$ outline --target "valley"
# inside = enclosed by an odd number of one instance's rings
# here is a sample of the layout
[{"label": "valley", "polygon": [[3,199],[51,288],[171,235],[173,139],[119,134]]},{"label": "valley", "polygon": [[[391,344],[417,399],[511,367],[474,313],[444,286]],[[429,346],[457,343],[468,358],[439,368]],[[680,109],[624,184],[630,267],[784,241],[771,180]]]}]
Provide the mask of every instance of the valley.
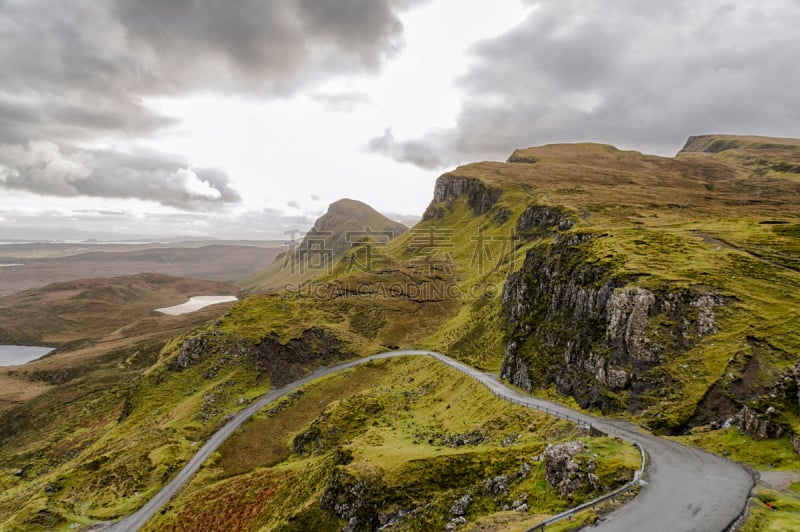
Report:
[{"label": "valley", "polygon": [[96,277],[110,277],[150,273],[158,273],[172,276],[231,282],[257,272],[271,263],[286,247],[283,242],[229,241],[189,241],[162,244],[132,243],[119,244],[91,243],[9,243],[0,245],[0,269],[0,297],[24,290],[41,287],[51,283]]},{"label": "valley", "polygon": [[[136,512],[173,479],[205,443],[245,410],[254,415],[208,456],[168,504],[142,523],[146,530],[197,530],[209,523],[223,530],[338,530],[523,529],[604,491],[625,483],[637,468],[637,450],[612,438],[639,432],[654,462],[637,497],[602,523],[605,530],[672,498],[689,511],[676,529],[720,528],[749,508],[742,530],[782,530],[794,525],[798,483],[759,484],[745,505],[750,478],[735,461],[769,478],[800,471],[800,331],[800,217],[799,140],[719,136],[691,137],[677,157],[655,157],[599,144],[563,144],[516,150],[507,161],[467,164],[441,176],[421,222],[407,231],[382,230],[385,218],[351,199],[333,204],[316,229],[271,264],[226,283],[147,274],[59,283],[13,294],[0,300],[0,332],[5,343],[56,346],[49,357],[0,372],[9,391],[0,414],[0,523],[9,530],[66,529],[116,521]],[[575,425],[497,398],[470,376],[426,357],[372,360],[335,374],[326,371],[380,352],[441,352],[491,387],[490,372],[502,380],[506,396],[533,403],[540,397],[585,416],[613,437],[578,434]],[[576,459],[575,474],[586,481],[567,491],[538,468],[549,445],[587,449],[593,460]],[[154,311],[212,293],[241,299],[171,317]],[[713,481],[726,478],[732,500],[694,507],[678,495],[695,500],[720,491]],[[280,398],[274,392],[294,383],[305,385]],[[493,478],[515,479],[495,490]],[[711,482],[689,481],[680,470]],[[679,444],[709,450],[721,459]]]}]

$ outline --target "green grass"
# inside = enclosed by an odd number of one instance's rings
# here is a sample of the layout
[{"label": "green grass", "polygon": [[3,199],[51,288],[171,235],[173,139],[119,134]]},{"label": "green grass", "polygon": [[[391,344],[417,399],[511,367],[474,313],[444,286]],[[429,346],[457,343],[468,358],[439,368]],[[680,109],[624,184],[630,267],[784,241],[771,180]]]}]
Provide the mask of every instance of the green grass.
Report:
[{"label": "green grass", "polygon": [[[532,456],[541,454],[547,442],[557,442],[578,436],[571,424],[498,399],[482,386],[457,371],[430,359],[410,358],[371,363],[316,382],[286,402],[268,406],[219,449],[219,456],[184,488],[165,515],[153,519],[147,530],[171,530],[174,523],[192,521],[194,514],[207,515],[204,507],[224,499],[227,508],[215,518],[220,527],[272,530],[290,523],[289,528],[314,521],[318,530],[339,529],[342,522],[329,511],[320,509],[319,502],[330,485],[363,483],[361,498],[371,507],[389,512],[402,508],[420,508],[414,520],[399,529],[444,527],[453,501],[470,490],[475,498],[467,516],[472,522],[495,515],[504,520],[502,507],[526,492],[534,514],[550,515],[574,503],[559,498],[546,487],[542,462],[530,462]],[[587,453],[597,454],[598,474],[609,489],[629,479],[640,463],[637,449],[609,438],[580,437],[588,446]],[[482,480],[503,473],[513,475],[525,461],[534,465],[528,477],[511,483],[511,491],[497,500],[482,493]],[[445,444],[445,437],[476,432],[484,436],[480,442],[455,447]],[[234,502],[227,496],[243,486],[251,486],[259,492]],[[299,455],[296,451],[297,438],[309,443]]]},{"label": "green grass", "polygon": [[[71,522],[118,518],[135,510],[160,489],[188,460],[202,443],[225,422],[227,416],[242,408],[248,401],[266,392],[270,384],[248,356],[234,356],[237,352],[224,334],[209,344],[210,354],[186,370],[178,371],[169,368],[182,343],[181,339],[168,343],[160,357],[160,363],[133,380],[119,380],[129,374],[118,370],[112,380],[100,381],[96,375],[89,382],[94,388],[91,394],[79,380],[69,383],[75,395],[68,413],[73,417],[56,422],[48,420],[46,425],[60,430],[41,441],[42,432],[27,418],[19,418],[27,429],[16,431],[17,446],[3,458],[0,483],[5,488],[0,496],[0,512],[4,529],[25,529],[38,518],[42,505],[47,509],[49,527],[56,528]],[[46,412],[47,400],[64,401],[65,388],[58,388],[37,398],[37,411]],[[26,470],[24,477],[13,475],[19,466]],[[58,421],[59,405],[53,405],[52,414]],[[56,490],[45,491],[46,486],[58,486]],[[124,409],[128,411],[127,418],[120,417]]]},{"label": "green grass", "polygon": [[[349,261],[363,258],[366,246],[349,249],[330,275],[323,275],[294,292],[250,297],[231,307],[215,326],[201,326],[193,334],[216,335],[208,357],[181,373],[169,369],[186,335],[177,337],[156,356],[112,356],[98,370],[79,374],[66,386],[54,387],[3,419],[14,433],[0,458],[0,526],[7,528],[59,527],[127,514],[156,492],[226,418],[269,387],[268,365],[222,354],[224,345],[251,346],[267,340],[286,344],[314,326],[342,344],[342,355],[362,355],[403,347],[433,348],[484,370],[497,371],[503,359],[509,328],[500,296],[508,274],[520,268],[527,253],[548,254],[554,241],[545,234],[527,236],[504,249],[502,238],[509,235],[528,204],[557,206],[576,222],[572,231],[597,234],[581,253],[568,254],[564,259],[601,266],[628,284],[661,293],[688,291],[719,292],[727,302],[714,310],[719,332],[705,338],[675,338],[681,323],[663,314],[650,316],[648,337],[665,346],[663,362],[649,371],[656,384],[633,399],[631,390],[601,390],[612,408],[660,430],[680,432],[692,424],[710,388],[717,386],[729,395],[751,357],[760,362],[747,401],[776,404],[786,425],[800,429],[800,409],[786,397],[755,397],[758,391],[788,375],[800,349],[800,272],[800,218],[794,201],[800,186],[780,148],[764,148],[750,138],[721,153],[688,153],[674,159],[651,157],[598,144],[560,145],[517,151],[517,163],[480,163],[459,168],[454,175],[474,178],[504,192],[489,212],[477,217],[464,196],[446,206],[443,219],[425,222],[389,244],[386,256],[375,260],[373,272],[348,267]],[[575,436],[568,425],[499,401],[477,384],[431,361],[417,360],[375,364],[321,381],[257,416],[213,457],[156,525],[174,526],[178,516],[253,529],[285,526],[289,529],[342,527],[341,521],[319,505],[329,484],[350,485],[364,480],[367,501],[388,511],[427,502],[416,527],[442,528],[453,500],[489,475],[512,472],[546,443]],[[788,440],[755,442],[730,430],[692,434],[682,440],[761,468],[800,468]],[[610,440],[585,440],[599,457],[603,479],[613,479],[633,470],[639,454]],[[510,498],[528,492],[533,510],[545,516],[567,505],[548,491],[538,470],[512,487]],[[523,525],[493,500],[480,496],[470,511],[469,520]],[[447,230],[444,251],[427,263],[414,248],[426,230]],[[531,352],[532,369],[540,371],[543,384],[536,392],[575,406],[575,398],[558,396],[548,378],[564,365],[536,365],[541,353]],[[312,371],[323,359],[311,357],[292,366],[286,377]],[[485,434],[480,443],[450,448],[447,437]],[[569,336],[576,325],[564,319],[550,330]],[[748,157],[754,149],[768,150],[764,163]],[[593,330],[601,341],[605,330]]]},{"label": "green grass", "polygon": [[[800,529],[800,496],[771,490],[763,488],[757,488],[753,494],[754,499],[750,506],[748,519],[741,529],[744,532],[781,532]],[[767,503],[773,505],[772,509],[766,507]]]},{"label": "green grass", "polygon": [[755,441],[751,437],[741,434],[737,428],[731,428],[705,432],[674,438],[677,440],[690,445],[703,448],[737,462],[744,463],[761,470],[800,470],[800,457],[793,449],[787,437],[776,440],[767,440]]}]

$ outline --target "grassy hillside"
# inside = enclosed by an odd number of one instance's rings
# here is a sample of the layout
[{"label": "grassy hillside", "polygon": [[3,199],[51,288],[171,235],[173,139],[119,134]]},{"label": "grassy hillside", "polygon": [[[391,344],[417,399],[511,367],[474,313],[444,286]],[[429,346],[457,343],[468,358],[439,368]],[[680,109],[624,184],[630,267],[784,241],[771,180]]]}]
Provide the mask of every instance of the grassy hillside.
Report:
[{"label": "grassy hillside", "polygon": [[[674,334],[673,317],[650,307],[643,341],[662,345],[666,351],[648,371],[663,373],[662,385],[659,390],[645,391],[631,403],[635,385],[614,390],[618,407],[636,412],[655,425],[675,429],[712,420],[720,422],[748,401],[754,401],[791,372],[800,351],[800,334],[794,326],[800,316],[800,268],[800,223],[800,182],[793,168],[800,152],[799,141],[715,136],[691,140],[675,160],[651,157],[598,145],[550,146],[514,152],[510,164],[480,164],[457,169],[457,175],[476,176],[488,184],[524,183],[540,202],[580,213],[574,230],[591,236],[580,258],[583,264],[603,265],[605,279],[614,279],[618,290],[635,287],[660,295],[688,290],[716,296],[723,302],[715,306],[713,333],[701,338],[666,338]],[[793,423],[798,402],[786,396],[785,419]],[[538,254],[549,252],[553,245],[544,241]],[[682,318],[697,321],[696,313]]]},{"label": "grassy hillside", "polygon": [[[136,377],[113,389],[100,373],[85,381],[95,392],[75,398],[61,419],[41,414],[54,403],[30,403],[5,413],[0,466],[0,519],[9,527],[59,526],[121,516],[143,504],[227,417],[265,390],[344,359],[402,347],[431,348],[503,377],[520,388],[604,414],[627,416],[657,431],[767,470],[800,469],[800,406],[797,399],[800,345],[800,234],[798,140],[708,136],[691,139],[676,158],[654,157],[597,144],[553,145],[515,151],[508,162],[465,165],[439,178],[431,205],[418,225],[388,243],[368,236],[347,246],[330,270],[300,279],[291,291],[247,297],[216,320],[176,337],[132,372]],[[152,527],[166,528],[207,518],[221,526],[290,530],[319,522],[333,528],[364,514],[343,510],[344,503],[390,519],[412,509],[419,523],[441,527],[453,501],[491,476],[514,469],[545,443],[572,436],[554,422],[497,403],[459,375],[425,361],[401,361],[366,367],[315,385],[289,401],[263,412],[231,441]],[[502,529],[504,501],[476,497],[470,521]],[[544,493],[535,476],[521,484],[536,512],[549,513],[565,504]],[[490,434],[488,441],[451,450],[437,438],[478,431]],[[512,445],[502,445],[510,430],[506,412],[535,427]],[[66,441],[63,453],[47,451],[45,441]],[[587,443],[605,461],[605,442]],[[417,527],[400,519],[395,530]],[[753,518],[771,524],[772,513]],[[376,500],[375,490],[392,495]],[[118,369],[126,364],[108,355]]]},{"label": "grassy hillside", "polygon": [[[373,530],[376,525],[392,523],[391,530],[442,530],[452,517],[451,507],[462,495],[472,494],[466,517],[471,521],[501,519],[508,526],[529,526],[593,493],[587,491],[569,502],[546,487],[542,457],[545,445],[579,437],[587,444],[586,454],[597,453],[599,465],[598,474],[608,489],[630,478],[639,460],[636,449],[605,438],[590,438],[575,432],[574,426],[528,409],[506,404],[471,379],[433,360],[380,361],[319,382],[266,410],[237,432],[172,503],[168,511],[150,523],[147,530],[188,530],[206,528],[249,530],[301,530],[310,526],[316,530]],[[510,486],[500,494],[486,489],[486,480],[507,474]],[[521,498],[527,501],[528,512],[509,511],[510,503]]]}]

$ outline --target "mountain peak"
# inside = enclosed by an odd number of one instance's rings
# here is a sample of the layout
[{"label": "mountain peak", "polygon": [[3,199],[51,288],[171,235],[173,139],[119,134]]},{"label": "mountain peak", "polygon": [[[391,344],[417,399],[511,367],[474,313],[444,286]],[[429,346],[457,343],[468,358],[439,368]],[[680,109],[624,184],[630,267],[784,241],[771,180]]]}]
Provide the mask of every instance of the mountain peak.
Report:
[{"label": "mountain peak", "polygon": [[299,275],[286,266],[306,251],[315,247],[309,243],[324,240],[324,250],[330,252],[333,260],[340,258],[359,239],[359,234],[366,231],[391,233],[391,240],[408,231],[408,227],[385,216],[364,202],[348,198],[343,198],[330,204],[326,213],[316,220],[311,231],[298,245],[287,252],[294,255],[282,254],[268,267],[242,281],[242,286],[254,292],[276,290],[291,284],[297,284],[320,272],[312,269]]},{"label": "mountain peak", "polygon": [[328,212],[335,211],[340,211],[344,210],[349,211],[353,211],[365,209],[377,212],[372,207],[365,203],[358,200],[347,198],[342,198],[330,204],[328,208]]},{"label": "mountain peak", "polygon": [[395,237],[407,231],[407,227],[401,223],[391,220],[364,202],[347,198],[343,198],[330,204],[326,214],[317,219],[313,227],[318,231],[330,231],[343,234],[347,231],[364,230],[369,228],[375,231],[391,231]]}]

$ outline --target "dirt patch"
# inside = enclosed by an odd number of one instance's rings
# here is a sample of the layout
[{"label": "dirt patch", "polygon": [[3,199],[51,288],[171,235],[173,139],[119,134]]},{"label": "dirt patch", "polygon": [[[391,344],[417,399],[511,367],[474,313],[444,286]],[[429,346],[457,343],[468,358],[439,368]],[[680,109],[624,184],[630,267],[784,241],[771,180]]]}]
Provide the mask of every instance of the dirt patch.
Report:
[{"label": "dirt patch", "polygon": [[689,426],[697,426],[715,421],[721,422],[737,413],[748,400],[759,395],[763,392],[758,385],[760,370],[758,358],[754,356],[749,356],[741,371],[737,371],[729,365],[728,370],[707,392],[697,407],[695,415],[689,422]]}]

